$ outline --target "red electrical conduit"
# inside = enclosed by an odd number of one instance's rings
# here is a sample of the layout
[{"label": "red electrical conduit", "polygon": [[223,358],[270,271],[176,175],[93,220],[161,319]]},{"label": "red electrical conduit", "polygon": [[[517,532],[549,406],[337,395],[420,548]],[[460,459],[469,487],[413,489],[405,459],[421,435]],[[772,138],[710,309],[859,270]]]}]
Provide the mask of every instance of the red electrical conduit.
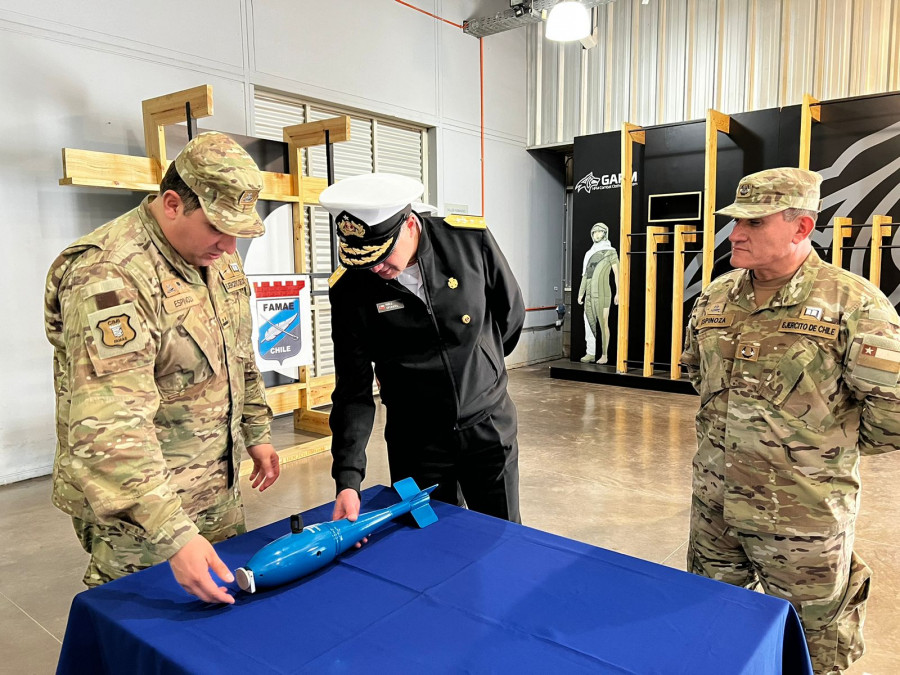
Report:
[{"label": "red electrical conduit", "polygon": [[397,2],[416,11],[418,11],[431,17],[446,23],[457,28],[461,29],[464,27],[460,24],[458,24],[438,16],[401,0],[394,0]]},{"label": "red electrical conduit", "polygon": [[[483,42],[483,38],[479,38],[479,42],[480,62],[479,66],[480,86],[480,147],[481,155],[480,159],[481,171],[481,215],[484,216],[485,193],[484,172],[484,93],[483,95],[484,83],[483,65],[484,59]],[[463,26],[424,10],[402,0],[394,0],[400,4],[462,30]]]}]

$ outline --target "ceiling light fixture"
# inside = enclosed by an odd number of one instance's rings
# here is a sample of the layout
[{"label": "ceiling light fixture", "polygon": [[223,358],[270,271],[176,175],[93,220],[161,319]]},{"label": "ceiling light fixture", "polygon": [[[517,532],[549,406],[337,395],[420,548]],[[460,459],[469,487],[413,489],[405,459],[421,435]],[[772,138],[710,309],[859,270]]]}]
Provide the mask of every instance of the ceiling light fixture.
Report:
[{"label": "ceiling light fixture", "polygon": [[572,0],[565,0],[553,6],[550,11],[545,28],[545,37],[550,40],[563,42],[579,40],[588,37],[591,33],[591,22],[590,11],[582,3]]}]

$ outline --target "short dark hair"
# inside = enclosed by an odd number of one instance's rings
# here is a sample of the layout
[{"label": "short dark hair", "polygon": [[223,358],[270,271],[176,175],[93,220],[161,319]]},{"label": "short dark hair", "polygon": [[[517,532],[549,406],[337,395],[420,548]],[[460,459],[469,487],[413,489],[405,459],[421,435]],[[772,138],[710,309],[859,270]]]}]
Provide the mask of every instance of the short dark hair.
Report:
[{"label": "short dark hair", "polygon": [[199,200],[197,196],[187,185],[178,173],[175,166],[174,160],[169,166],[160,184],[159,193],[160,195],[164,194],[167,190],[171,190],[177,193],[183,202],[184,208],[184,214],[188,215],[200,207]]}]

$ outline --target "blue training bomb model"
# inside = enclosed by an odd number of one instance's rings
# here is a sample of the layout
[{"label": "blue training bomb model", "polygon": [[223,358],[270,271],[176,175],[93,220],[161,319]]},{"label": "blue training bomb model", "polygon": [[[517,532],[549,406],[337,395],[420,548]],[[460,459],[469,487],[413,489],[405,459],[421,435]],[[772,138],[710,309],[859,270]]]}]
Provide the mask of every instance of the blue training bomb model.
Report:
[{"label": "blue training bomb model", "polygon": [[421,491],[413,478],[406,478],[393,485],[402,501],[389,507],[363,514],[354,522],[344,519],[316,524],[304,528],[299,514],[291,516],[291,533],[277,539],[259,550],[244,567],[238,568],[235,572],[237,583],[242,590],[253,594],[258,589],[280,585],[297,579],[321,568],[365,538],[381,526],[406,513],[410,513],[419,527],[425,527],[435,522],[437,517],[430,505],[430,494],[437,484]]}]

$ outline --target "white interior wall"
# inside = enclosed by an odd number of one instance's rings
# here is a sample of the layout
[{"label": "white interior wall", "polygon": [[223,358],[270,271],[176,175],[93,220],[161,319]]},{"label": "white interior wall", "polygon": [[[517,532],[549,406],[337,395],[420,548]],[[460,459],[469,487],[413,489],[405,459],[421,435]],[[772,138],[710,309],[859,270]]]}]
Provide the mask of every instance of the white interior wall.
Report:
[{"label": "white interior wall", "polygon": [[[62,147],[144,155],[140,100],[203,84],[213,86],[214,116],[200,125],[246,135],[251,129],[253,87],[265,87],[436,127],[435,202],[469,205],[471,213],[479,213],[481,200],[477,39],[392,1],[324,0],[300,3],[290,0],[163,0],[147,5],[110,0],[74,3],[63,0],[0,1],[0,196],[7,208],[0,210],[0,224],[6,240],[0,254],[0,312],[9,322],[0,354],[0,484],[50,472],[55,441],[51,351],[43,332],[43,286],[48,265],[65,245],[137,204],[143,195],[130,192],[59,186]],[[563,187],[558,177],[525,152],[525,32],[514,31],[485,39],[486,217],[519,279],[528,305],[552,304],[562,275],[560,256]],[[511,363],[559,354],[561,345],[545,335],[527,332]],[[464,1],[416,0],[419,7],[461,24],[473,5]],[[545,323],[546,317],[529,317],[529,323]]]}]

